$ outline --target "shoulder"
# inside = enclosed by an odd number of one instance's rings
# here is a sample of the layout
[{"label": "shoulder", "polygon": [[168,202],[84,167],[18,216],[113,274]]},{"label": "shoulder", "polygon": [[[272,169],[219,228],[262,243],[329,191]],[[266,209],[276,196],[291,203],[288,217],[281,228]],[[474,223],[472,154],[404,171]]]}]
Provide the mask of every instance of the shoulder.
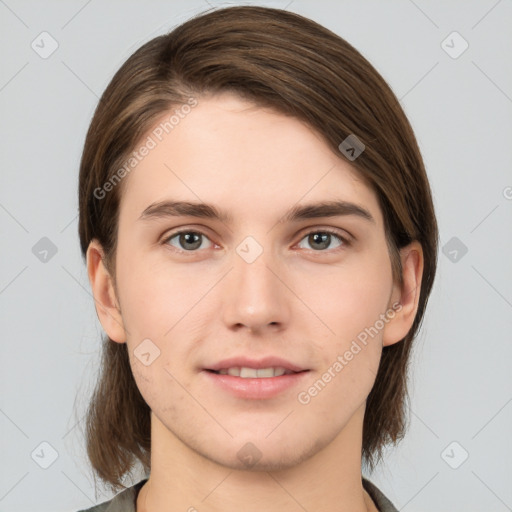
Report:
[{"label": "shoulder", "polygon": [[[133,486],[126,489],[110,500],[101,504],[96,505],[90,508],[77,511],[80,512],[136,512],[136,499],[140,489],[147,480],[146,478]],[[370,496],[378,508],[380,512],[398,512],[398,510],[386,496],[371,482],[363,477],[363,486]]]},{"label": "shoulder", "polygon": [[98,505],[97,505],[87,509],[83,509],[76,512],[104,512],[106,511],[106,507],[108,507],[111,502],[112,501],[109,501],[102,504]]},{"label": "shoulder", "polygon": [[364,489],[366,490],[372,499],[379,510],[379,512],[398,512],[398,510],[386,496],[378,489],[376,485],[371,482],[363,477],[362,481]]},{"label": "shoulder", "polygon": [[87,509],[84,509],[76,512],[136,512],[136,499],[141,488],[147,480],[147,478],[122,491],[110,500]]}]

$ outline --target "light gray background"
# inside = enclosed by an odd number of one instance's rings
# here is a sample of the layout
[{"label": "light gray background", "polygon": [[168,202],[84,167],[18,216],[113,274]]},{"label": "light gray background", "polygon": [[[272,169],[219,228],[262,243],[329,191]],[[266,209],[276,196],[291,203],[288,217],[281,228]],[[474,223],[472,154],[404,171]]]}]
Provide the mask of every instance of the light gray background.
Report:
[{"label": "light gray background", "polygon": [[[258,3],[287,9],[312,18],[344,37],[370,60],[394,89],[413,125],[427,165],[439,221],[442,247],[455,237],[469,250],[464,256],[459,247],[448,245],[447,256],[440,251],[438,274],[428,313],[414,351],[411,382],[412,411],[409,433],[398,448],[389,450],[387,461],[370,477],[402,511],[512,511],[512,381],[511,377],[512,277],[512,67],[512,5],[510,1],[311,1],[287,0]],[[210,6],[204,1],[88,1],[48,2],[0,0],[0,113],[1,123],[0,218],[2,249],[0,296],[2,344],[0,371],[2,395],[0,407],[1,450],[0,512],[72,512],[112,497],[106,490],[95,489],[86,458],[80,426],[98,362],[101,327],[97,320],[77,237],[77,181],[79,160],[86,131],[98,98],[119,66],[141,44]],[[469,43],[469,48],[456,59],[449,55],[440,44],[455,30]],[[59,43],[56,51],[44,60],[30,45],[45,30]],[[31,250],[42,237],[49,237],[58,251],[43,263]],[[462,48],[462,40],[447,39],[452,54]],[[52,463],[52,450],[41,442],[49,443],[59,455],[46,470],[40,466]]]}]

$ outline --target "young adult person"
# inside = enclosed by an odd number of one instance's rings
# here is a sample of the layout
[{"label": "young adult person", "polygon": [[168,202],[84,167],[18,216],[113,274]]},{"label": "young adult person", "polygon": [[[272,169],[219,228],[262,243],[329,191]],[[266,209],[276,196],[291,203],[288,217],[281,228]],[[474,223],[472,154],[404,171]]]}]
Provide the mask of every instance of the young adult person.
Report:
[{"label": "young adult person", "polygon": [[147,477],[89,512],[236,511],[394,511],[395,507],[376,486],[362,476],[362,464],[372,469],[381,458],[383,447],[404,437],[406,421],[407,369],[411,347],[422,320],[435,275],[438,233],[429,183],[413,131],[394,93],[368,61],[345,40],[309,19],[287,11],[261,7],[232,7],[206,12],[143,45],[120,68],[100,99],[86,138],[79,175],[79,235],[100,322],[106,332],[100,374],[87,416],[87,452],[96,475],[115,490],[123,489],[122,481],[140,461]]}]

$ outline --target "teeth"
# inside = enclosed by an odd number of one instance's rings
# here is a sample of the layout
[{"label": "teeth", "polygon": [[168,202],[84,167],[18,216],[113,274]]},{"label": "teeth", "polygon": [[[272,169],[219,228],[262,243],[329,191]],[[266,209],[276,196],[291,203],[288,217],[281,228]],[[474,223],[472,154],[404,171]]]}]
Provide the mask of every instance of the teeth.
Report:
[{"label": "teeth", "polygon": [[[256,376],[259,378],[264,378],[271,377],[275,376],[274,369],[275,368],[267,368],[263,369],[257,369],[256,372]],[[241,376],[246,376],[244,375],[243,375],[241,370]]]},{"label": "teeth", "polygon": [[239,376],[242,378],[257,378],[258,376],[258,370],[256,369],[249,368],[245,367],[241,367],[239,372]]},{"label": "teeth", "polygon": [[232,368],[222,369],[217,372],[222,375],[227,375],[239,377],[244,378],[265,378],[276,377],[292,373],[294,373],[282,367],[273,367],[257,369],[246,367],[230,367]]}]

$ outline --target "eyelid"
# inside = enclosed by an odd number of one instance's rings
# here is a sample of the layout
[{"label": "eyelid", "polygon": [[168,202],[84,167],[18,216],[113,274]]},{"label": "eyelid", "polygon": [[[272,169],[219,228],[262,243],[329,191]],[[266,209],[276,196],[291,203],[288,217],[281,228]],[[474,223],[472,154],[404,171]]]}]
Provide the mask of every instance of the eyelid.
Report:
[{"label": "eyelid", "polygon": [[340,228],[332,227],[324,226],[326,227],[318,226],[310,226],[305,228],[301,236],[301,240],[309,234],[314,233],[326,233],[334,235],[338,237],[345,243],[348,245],[352,243],[355,239],[350,233],[345,230]]},{"label": "eyelid", "polygon": [[182,233],[194,233],[201,234],[211,240],[211,236],[207,233],[211,230],[204,226],[200,226],[196,227],[192,225],[188,226],[178,227],[165,232],[161,237],[162,243],[167,242],[171,238]]}]

